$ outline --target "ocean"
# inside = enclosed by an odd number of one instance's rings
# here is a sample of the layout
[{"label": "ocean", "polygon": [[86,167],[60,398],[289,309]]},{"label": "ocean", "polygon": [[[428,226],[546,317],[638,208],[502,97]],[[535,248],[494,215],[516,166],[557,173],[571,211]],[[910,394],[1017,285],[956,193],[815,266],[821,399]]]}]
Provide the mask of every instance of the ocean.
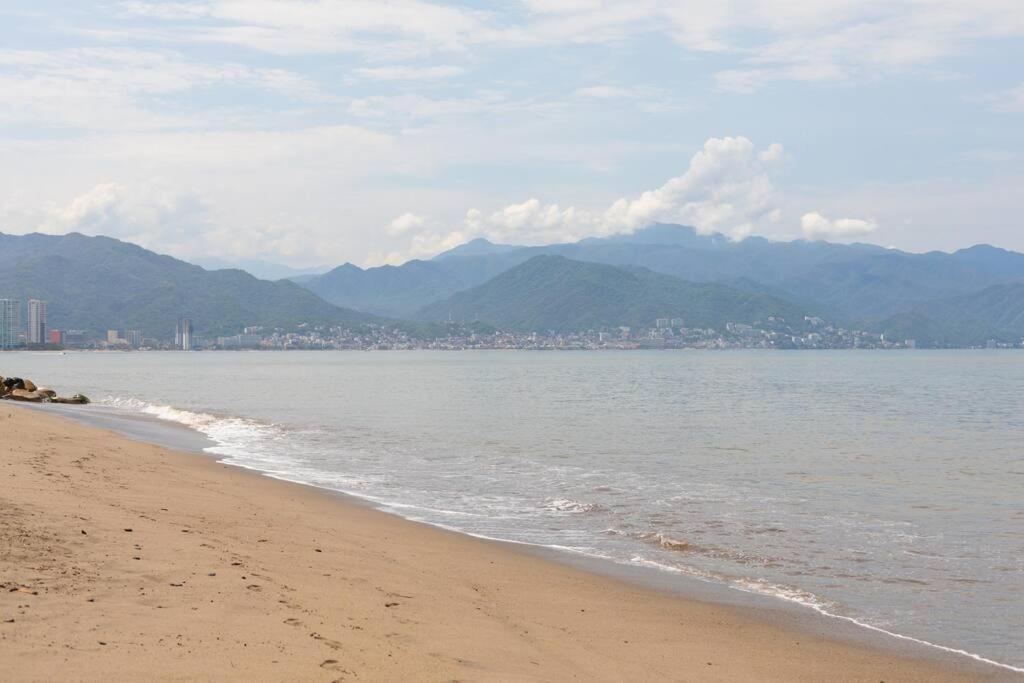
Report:
[{"label": "ocean", "polygon": [[479,536],[533,545],[625,566],[647,568],[681,584],[697,580],[782,600],[864,627],[1024,670],[1024,354],[1012,351],[634,352],[397,352],[7,353],[0,355],[0,374],[25,376],[66,393],[84,392],[96,402],[79,410],[100,420],[142,415],[184,425],[203,435],[202,448],[227,463],[356,496],[404,517]]}]

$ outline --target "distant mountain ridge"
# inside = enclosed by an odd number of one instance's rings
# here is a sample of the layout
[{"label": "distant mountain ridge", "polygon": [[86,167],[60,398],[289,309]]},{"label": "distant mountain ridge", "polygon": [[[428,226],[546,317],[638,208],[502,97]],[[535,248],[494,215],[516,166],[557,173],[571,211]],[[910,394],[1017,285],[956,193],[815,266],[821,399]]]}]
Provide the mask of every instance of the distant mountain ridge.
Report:
[{"label": "distant mountain ridge", "polygon": [[229,260],[213,257],[208,257],[200,259],[195,259],[195,264],[200,266],[207,270],[216,270],[235,269],[242,270],[259,279],[270,280],[308,278],[323,274],[328,271],[330,267],[296,268],[283,264],[261,259],[253,259]]},{"label": "distant mountain ridge", "polygon": [[0,297],[46,299],[50,328],[81,329],[100,335],[107,329],[139,329],[147,336],[159,339],[173,338],[176,319],[181,316],[191,317],[198,335],[236,334],[246,325],[290,327],[304,322],[358,324],[374,320],[372,316],[332,305],[292,282],[262,281],[241,270],[209,270],[108,237],[92,237],[74,233],[59,236],[38,234],[15,236],[0,233]]},{"label": "distant mountain ridge", "polygon": [[438,255],[432,260],[440,261],[454,257],[469,256],[477,256],[493,254],[505,253],[523,248],[515,245],[495,244],[484,238],[476,238],[466,243],[453,248]]},{"label": "distant mountain ridge", "polygon": [[388,318],[420,321],[408,329],[427,330],[418,323],[444,321],[451,317],[525,329],[588,329],[605,325],[646,326],[659,317],[683,317],[689,325],[719,326],[715,322],[746,322],[767,314],[789,319],[811,314],[844,327],[883,333],[892,340],[916,339],[919,346],[982,346],[989,340],[1017,343],[1024,335],[1024,254],[982,244],[952,253],[915,254],[864,244],[841,245],[822,242],[774,242],[756,237],[737,242],[720,235],[704,235],[684,226],[655,225],[631,234],[541,246],[501,245],[478,239],[430,259],[366,269],[347,264],[302,282],[260,280],[241,270],[208,270],[107,237],[0,234],[0,297],[47,299],[51,328],[82,329],[101,335],[108,329],[141,329],[147,337],[170,339],[177,316],[191,317],[199,335],[234,334],[247,325],[290,328],[302,323],[358,326]]},{"label": "distant mountain ridge", "polygon": [[766,295],[747,292],[716,283],[693,283],[640,268],[627,268],[577,261],[554,255],[537,255],[480,285],[428,306],[419,312],[417,318],[433,321],[450,319],[456,322],[480,322],[504,328],[532,331],[575,331],[589,329],[606,329],[618,326],[650,327],[657,318],[682,318],[686,326],[721,329],[727,322],[752,323],[774,317],[787,320],[796,327],[802,327],[804,312],[788,302]]},{"label": "distant mountain ridge", "polygon": [[[498,245],[479,238],[427,261],[411,261],[403,265],[351,270],[342,275],[337,269],[302,284],[332,303],[383,315],[411,318],[430,306],[478,285],[538,255],[559,255],[572,260],[630,268],[639,267],[692,282],[716,282],[790,301],[801,308],[842,325],[880,332],[893,327],[893,321],[904,315],[923,320],[921,308],[933,303],[964,297],[997,285],[1024,282],[1024,254],[982,244],[955,252],[910,253],[869,244],[839,244],[803,241],[777,242],[754,236],[738,242],[720,234],[701,234],[687,226],[656,224],[632,233],[543,246]],[[907,324],[900,329],[925,344],[964,336],[937,334],[934,324],[917,327]],[[986,325],[979,335],[1005,330]]]},{"label": "distant mountain ridge", "polygon": [[474,279],[464,277],[456,271],[448,269],[441,262],[413,260],[398,267],[388,265],[364,270],[348,262],[320,276],[297,281],[302,286],[324,299],[338,305],[379,315],[402,318],[410,316],[427,302],[442,299],[478,283]]}]

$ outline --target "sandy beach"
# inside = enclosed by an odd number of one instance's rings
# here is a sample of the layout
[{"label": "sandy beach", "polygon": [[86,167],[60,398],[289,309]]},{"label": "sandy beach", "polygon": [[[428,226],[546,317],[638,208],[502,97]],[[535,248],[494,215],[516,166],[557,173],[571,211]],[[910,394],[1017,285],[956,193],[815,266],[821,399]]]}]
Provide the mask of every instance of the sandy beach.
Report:
[{"label": "sandy beach", "polygon": [[897,656],[749,615],[741,609],[689,600],[551,562],[499,543],[484,541],[409,522],[315,489],[286,483],[216,463],[212,458],[159,448],[23,407],[0,405],[0,680],[131,680],[154,679],[317,680],[455,680],[924,681],[991,680],[985,670]]}]

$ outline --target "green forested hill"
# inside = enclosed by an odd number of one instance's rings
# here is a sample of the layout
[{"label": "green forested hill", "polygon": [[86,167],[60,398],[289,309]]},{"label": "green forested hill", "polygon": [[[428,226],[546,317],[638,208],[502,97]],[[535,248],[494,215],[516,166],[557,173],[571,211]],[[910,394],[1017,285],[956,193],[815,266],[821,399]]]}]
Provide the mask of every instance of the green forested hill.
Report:
[{"label": "green forested hill", "polygon": [[926,303],[888,319],[881,326],[887,335],[894,339],[915,339],[921,346],[980,346],[991,340],[1017,343],[1024,337],[1024,282],[992,286],[973,294]]},{"label": "green forested hill", "polygon": [[290,281],[262,281],[240,270],[211,271],[113,239],[72,234],[58,236],[35,234],[22,236],[0,235],[0,298],[42,299],[47,301],[50,328],[87,330],[99,334],[108,329],[138,328],[147,336],[159,339],[173,338],[177,317],[191,317],[198,335],[236,333],[246,325],[292,327],[303,322],[359,324],[373,317],[334,306]]},{"label": "green forested hill", "polygon": [[770,316],[781,317],[798,327],[803,322],[803,311],[790,303],[771,296],[743,291],[716,283],[695,283],[637,268],[621,268],[602,264],[579,262],[559,256],[536,256],[483,284],[452,296],[448,300],[425,307],[417,316],[425,320],[475,321],[524,330],[574,330],[606,328],[616,326],[652,326],[657,318],[682,317],[686,326],[720,328],[727,322],[752,322],[765,320]]}]

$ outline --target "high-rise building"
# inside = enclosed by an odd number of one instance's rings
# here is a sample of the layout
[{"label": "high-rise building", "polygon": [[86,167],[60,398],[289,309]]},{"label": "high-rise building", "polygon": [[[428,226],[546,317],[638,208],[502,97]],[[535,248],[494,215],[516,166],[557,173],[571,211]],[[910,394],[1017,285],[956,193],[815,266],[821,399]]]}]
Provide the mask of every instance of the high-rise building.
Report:
[{"label": "high-rise building", "polygon": [[119,345],[122,341],[118,330],[107,330],[106,341],[108,345]]},{"label": "high-rise building", "polygon": [[64,346],[65,342],[65,335],[64,331],[60,330],[49,330],[48,335],[48,340],[49,344],[56,346]]},{"label": "high-rise building", "polygon": [[0,299],[0,349],[9,349],[17,346],[20,323],[19,310],[20,312],[20,301],[13,299]]},{"label": "high-rise building", "polygon": [[190,318],[179,318],[176,329],[176,344],[177,348],[187,351],[192,350],[192,346],[193,342],[192,337],[192,322]]},{"label": "high-rise building", "polygon": [[126,329],[124,333],[124,339],[129,347],[136,348],[141,347],[143,338],[140,330],[130,329]]},{"label": "high-rise building", "polygon": [[27,323],[28,321],[27,339],[29,344],[42,344],[46,343],[46,302],[34,299],[29,299],[27,308],[28,312]]}]

